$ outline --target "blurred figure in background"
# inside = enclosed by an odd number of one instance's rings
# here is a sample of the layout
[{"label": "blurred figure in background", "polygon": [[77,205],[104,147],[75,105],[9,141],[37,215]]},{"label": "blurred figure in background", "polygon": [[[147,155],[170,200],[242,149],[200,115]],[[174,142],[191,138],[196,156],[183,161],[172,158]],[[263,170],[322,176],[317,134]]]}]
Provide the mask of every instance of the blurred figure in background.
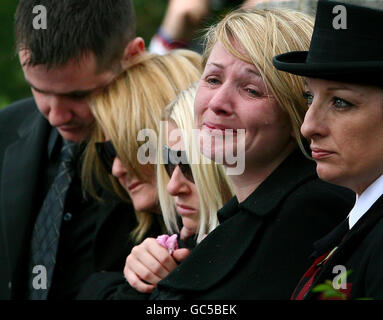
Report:
[{"label": "blurred figure in background", "polygon": [[202,53],[202,44],[197,41],[200,35],[199,32],[206,27],[207,22],[210,17],[223,11],[233,9],[241,5],[244,8],[248,8],[274,0],[236,0],[232,1],[224,0],[169,0],[167,9],[162,22],[156,33],[151,40],[149,45],[148,50],[153,53],[163,54],[173,49],[188,48]]},{"label": "blurred figure in background", "polygon": [[[255,8],[259,9],[282,8],[290,9],[306,13],[314,17],[318,0],[236,0],[232,1],[224,0],[169,0],[168,6],[163,20],[157,32],[152,38],[148,48],[150,52],[162,54],[174,49],[181,48],[188,48],[199,52],[203,52],[202,43],[198,40],[200,37],[200,31],[207,26],[208,20],[214,15],[221,13],[222,11],[235,9],[238,7],[245,9]],[[368,6],[375,8],[383,8],[383,0],[348,0],[351,3]]]}]

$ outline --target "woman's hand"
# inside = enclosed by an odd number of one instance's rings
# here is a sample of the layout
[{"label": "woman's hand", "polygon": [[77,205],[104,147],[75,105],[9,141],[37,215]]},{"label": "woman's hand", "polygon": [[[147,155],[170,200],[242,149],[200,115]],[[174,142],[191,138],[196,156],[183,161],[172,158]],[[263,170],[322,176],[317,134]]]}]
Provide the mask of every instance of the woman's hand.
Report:
[{"label": "woman's hand", "polygon": [[141,244],[134,247],[126,260],[126,263],[124,269],[124,275],[129,284],[138,291],[145,293],[149,293],[153,291],[157,283],[167,276],[170,272],[176,268],[178,263],[182,262],[187,257],[190,252],[188,249],[176,249],[171,256],[167,250],[157,242],[155,238],[146,238]]}]

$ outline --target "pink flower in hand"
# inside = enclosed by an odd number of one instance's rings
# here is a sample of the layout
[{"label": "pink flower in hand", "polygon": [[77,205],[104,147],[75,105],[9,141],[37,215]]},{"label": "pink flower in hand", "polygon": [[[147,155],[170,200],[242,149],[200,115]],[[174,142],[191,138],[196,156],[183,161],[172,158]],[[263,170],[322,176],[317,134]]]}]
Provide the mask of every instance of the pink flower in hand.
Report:
[{"label": "pink flower in hand", "polygon": [[165,235],[161,235],[156,238],[157,242],[169,251],[169,254],[172,254],[174,250],[178,249],[177,236],[178,238],[177,234],[174,234],[171,236],[164,234]]}]

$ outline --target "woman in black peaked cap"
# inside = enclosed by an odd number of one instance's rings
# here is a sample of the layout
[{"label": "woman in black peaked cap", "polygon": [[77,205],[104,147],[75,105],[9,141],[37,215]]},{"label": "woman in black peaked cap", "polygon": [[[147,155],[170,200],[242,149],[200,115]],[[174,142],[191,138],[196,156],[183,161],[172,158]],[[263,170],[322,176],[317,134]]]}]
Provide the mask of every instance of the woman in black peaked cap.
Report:
[{"label": "woman in black peaked cap", "polygon": [[383,107],[383,38],[382,31],[383,11],[331,1],[319,1],[312,41],[308,52],[290,52],[274,57],[274,64],[277,69],[306,77],[305,94],[309,108],[300,131],[311,142],[310,146],[313,157],[317,164],[317,172],[320,178],[331,183],[346,187],[354,191],[356,195],[356,202],[347,219],[328,235],[315,244],[314,262],[311,268],[304,274],[293,295],[292,299],[320,299],[324,296],[311,291],[318,284],[330,280],[334,289],[338,289],[345,299],[365,298],[383,299]]}]

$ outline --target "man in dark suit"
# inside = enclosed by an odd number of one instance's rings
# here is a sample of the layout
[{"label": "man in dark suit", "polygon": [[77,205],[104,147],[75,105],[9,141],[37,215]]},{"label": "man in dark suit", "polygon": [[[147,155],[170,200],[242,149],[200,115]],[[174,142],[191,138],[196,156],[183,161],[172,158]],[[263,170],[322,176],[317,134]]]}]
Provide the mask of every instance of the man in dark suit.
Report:
[{"label": "man in dark suit", "polygon": [[[54,257],[54,273],[48,286],[49,292],[44,298],[53,299],[74,298],[83,281],[93,272],[104,270],[122,271],[125,259],[132,245],[129,241],[129,233],[137,224],[131,205],[121,203],[112,195],[106,196],[111,200],[101,204],[83,194],[79,172],[81,151],[92,130],[94,119],[87,103],[87,96],[103,89],[122,71],[128,62],[145,50],[143,39],[135,37],[135,15],[131,0],[96,0],[88,1],[70,0],[64,1],[20,0],[15,17],[16,46],[26,81],[31,86],[33,97],[15,103],[0,112],[0,299],[29,299],[28,287],[35,276],[43,275],[31,267],[31,244],[37,219],[41,212],[41,208],[54,181],[60,164],[60,150],[68,141],[77,143],[78,149],[75,160],[76,169],[67,191],[60,224],[57,250]],[[36,9],[38,5],[46,12],[46,29],[36,28]]]}]

